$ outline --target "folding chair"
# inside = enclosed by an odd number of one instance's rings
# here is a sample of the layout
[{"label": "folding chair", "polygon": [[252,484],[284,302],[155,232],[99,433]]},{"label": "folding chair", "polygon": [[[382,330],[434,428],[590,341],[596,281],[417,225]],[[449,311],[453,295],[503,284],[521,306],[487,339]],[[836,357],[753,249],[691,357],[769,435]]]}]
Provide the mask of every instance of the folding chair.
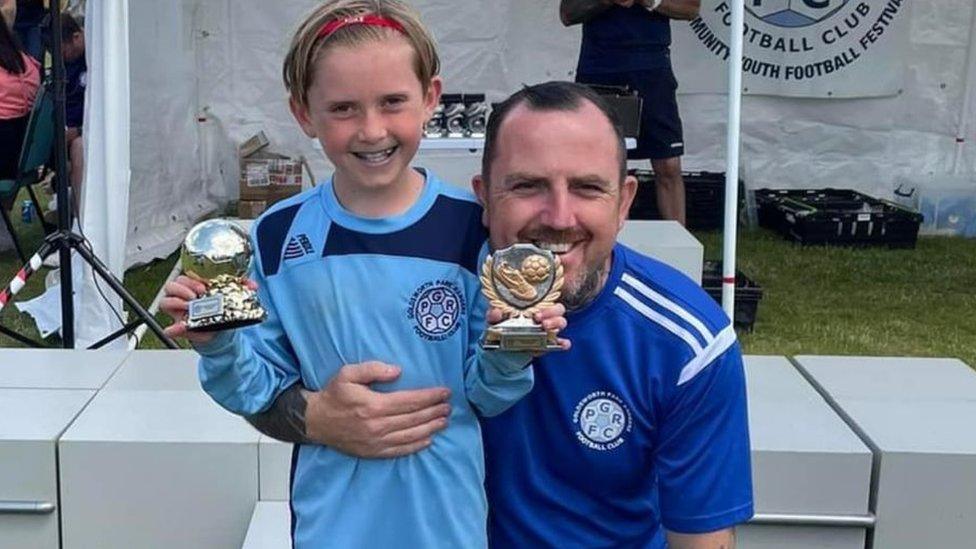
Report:
[{"label": "folding chair", "polygon": [[[47,91],[45,87],[40,87],[28,123],[20,156],[17,175],[15,179],[0,180],[0,202],[17,196],[21,188],[26,187],[31,198],[36,212],[46,234],[52,232],[55,227],[43,220],[41,206],[32,187],[38,180],[38,170],[51,158],[54,136],[53,111],[54,107],[52,94]],[[0,214],[13,241],[16,250],[22,262],[26,263],[28,259],[23,250],[12,223],[10,213],[6,208],[0,207]]]}]

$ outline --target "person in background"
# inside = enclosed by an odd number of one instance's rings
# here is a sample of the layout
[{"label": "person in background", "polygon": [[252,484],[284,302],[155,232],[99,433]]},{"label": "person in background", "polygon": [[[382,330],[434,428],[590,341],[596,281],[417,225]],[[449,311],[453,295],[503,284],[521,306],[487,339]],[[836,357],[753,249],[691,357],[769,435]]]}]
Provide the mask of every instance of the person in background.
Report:
[{"label": "person in background", "polygon": [[[4,4],[4,24],[0,24],[0,179],[11,179],[17,176],[19,159],[29,117],[40,82],[40,68],[37,61],[23,51],[19,41],[6,22],[8,4]],[[2,205],[9,209],[10,204]]]},{"label": "person in background", "polygon": [[[44,47],[42,34],[42,25],[47,11],[42,0],[16,0],[16,17],[13,24],[13,28],[26,52],[39,61],[43,60]],[[0,0],[0,1],[14,3],[14,0]]]},{"label": "person in background", "polygon": [[81,189],[84,171],[84,141],[82,128],[84,116],[85,95],[87,87],[88,79],[84,32],[75,18],[66,13],[62,13],[62,54],[65,65],[66,82],[65,87],[65,109],[66,141],[70,164],[69,179],[71,187],[72,205],[76,213],[80,215]]},{"label": "person in background", "polygon": [[17,7],[15,0],[0,0],[0,19],[2,19],[2,23],[7,27],[9,31],[12,31],[16,19]]},{"label": "person in background", "polygon": [[560,19],[565,26],[583,24],[582,39],[576,75],[577,83],[625,86],[637,91],[643,101],[637,147],[628,154],[629,159],[649,159],[655,174],[657,205],[662,217],[685,224],[685,189],[681,171],[681,157],[684,151],[683,132],[676,99],[677,82],[673,73],[670,58],[670,19],[691,20],[698,16],[701,0],[560,0]]}]

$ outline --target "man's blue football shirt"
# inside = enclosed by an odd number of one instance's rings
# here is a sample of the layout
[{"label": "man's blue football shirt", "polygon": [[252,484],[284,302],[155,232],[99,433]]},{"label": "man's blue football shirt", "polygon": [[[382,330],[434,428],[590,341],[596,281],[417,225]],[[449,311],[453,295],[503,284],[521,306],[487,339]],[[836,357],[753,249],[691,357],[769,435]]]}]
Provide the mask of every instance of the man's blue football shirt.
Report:
[{"label": "man's blue football shirt", "polygon": [[747,520],[753,512],[745,385],[740,349],[728,317],[698,285],[674,269],[618,244],[615,248],[607,284],[593,303],[567,317],[569,324],[561,335],[573,341],[568,353],[551,353],[534,360],[535,388],[505,413],[483,420],[489,504],[489,544],[493,547],[665,547],[664,529],[685,533],[716,531]]}]

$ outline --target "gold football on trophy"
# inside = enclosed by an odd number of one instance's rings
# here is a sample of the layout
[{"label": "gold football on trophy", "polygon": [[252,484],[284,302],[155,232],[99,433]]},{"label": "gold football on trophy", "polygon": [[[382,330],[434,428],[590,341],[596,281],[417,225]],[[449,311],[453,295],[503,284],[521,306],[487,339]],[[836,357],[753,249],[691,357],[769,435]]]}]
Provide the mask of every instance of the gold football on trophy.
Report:
[{"label": "gold football on trophy", "polygon": [[535,254],[527,257],[523,260],[521,267],[521,271],[526,281],[535,284],[544,281],[549,275],[551,271],[550,261],[543,256]]}]

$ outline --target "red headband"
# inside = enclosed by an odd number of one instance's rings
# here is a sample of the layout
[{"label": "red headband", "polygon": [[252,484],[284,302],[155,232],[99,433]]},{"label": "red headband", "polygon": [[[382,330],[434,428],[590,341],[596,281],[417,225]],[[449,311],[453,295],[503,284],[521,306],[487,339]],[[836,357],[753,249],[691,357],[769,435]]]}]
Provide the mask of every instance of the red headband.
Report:
[{"label": "red headband", "polygon": [[402,25],[396,21],[386,17],[374,14],[365,14],[363,15],[350,16],[332,20],[323,25],[317,36],[320,38],[327,37],[339,30],[345,27],[358,24],[371,26],[391,28],[401,33],[406,34]]}]

